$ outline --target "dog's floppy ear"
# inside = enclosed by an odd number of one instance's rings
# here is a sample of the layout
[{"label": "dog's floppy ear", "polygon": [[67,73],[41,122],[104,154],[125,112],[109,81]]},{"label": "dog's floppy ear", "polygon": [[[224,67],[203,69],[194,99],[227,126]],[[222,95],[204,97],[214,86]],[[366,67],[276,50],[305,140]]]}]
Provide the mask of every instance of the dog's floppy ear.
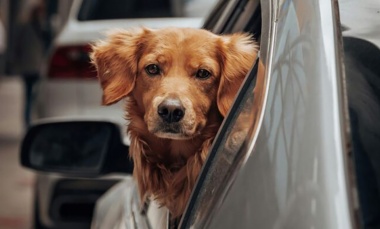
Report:
[{"label": "dog's floppy ear", "polygon": [[251,35],[247,34],[237,33],[239,34],[227,35],[221,36],[220,44],[221,64],[222,62],[221,73],[221,77],[217,94],[217,105],[219,110],[224,118],[231,107],[237,92],[241,85],[246,75],[252,66],[256,57],[258,47],[256,43],[253,39]]},{"label": "dog's floppy ear", "polygon": [[145,38],[150,31],[146,29],[142,28],[137,30],[122,30],[120,29],[111,31],[107,34],[107,38],[105,40],[96,42],[92,46],[91,60],[97,69],[97,73],[103,92],[103,96],[102,101],[103,105],[110,105],[120,100],[129,94],[133,90],[137,74],[137,68],[138,60],[143,51]]}]

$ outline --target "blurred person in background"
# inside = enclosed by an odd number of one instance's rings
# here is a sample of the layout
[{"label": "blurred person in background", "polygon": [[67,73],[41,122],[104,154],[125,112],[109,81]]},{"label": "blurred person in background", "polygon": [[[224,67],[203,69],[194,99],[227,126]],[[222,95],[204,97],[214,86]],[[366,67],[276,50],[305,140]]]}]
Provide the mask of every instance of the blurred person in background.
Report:
[{"label": "blurred person in background", "polygon": [[34,95],[33,90],[40,77],[40,69],[47,48],[47,44],[49,39],[47,31],[46,11],[45,0],[24,0],[21,1],[15,35],[15,43],[14,41],[15,48],[13,60],[17,73],[21,75],[24,83],[24,115],[23,119],[26,129],[30,124],[32,103],[34,99]]},{"label": "blurred person in background", "polygon": [[[5,27],[3,23],[1,18],[2,18],[0,14],[0,77],[3,72],[3,67],[4,69],[3,63],[4,65],[4,59],[6,48],[6,32]],[[0,13],[1,15],[1,11]]]}]

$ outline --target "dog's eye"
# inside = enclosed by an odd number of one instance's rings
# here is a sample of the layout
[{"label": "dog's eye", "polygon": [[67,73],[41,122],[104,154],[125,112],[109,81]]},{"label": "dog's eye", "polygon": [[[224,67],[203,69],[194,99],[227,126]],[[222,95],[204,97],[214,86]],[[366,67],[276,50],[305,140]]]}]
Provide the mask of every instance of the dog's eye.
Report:
[{"label": "dog's eye", "polygon": [[154,64],[151,64],[145,67],[146,72],[150,75],[156,75],[160,74],[160,67],[159,69],[158,65]]},{"label": "dog's eye", "polygon": [[208,71],[204,69],[199,69],[196,74],[196,77],[201,79],[205,79],[209,77],[210,77],[211,73]]}]

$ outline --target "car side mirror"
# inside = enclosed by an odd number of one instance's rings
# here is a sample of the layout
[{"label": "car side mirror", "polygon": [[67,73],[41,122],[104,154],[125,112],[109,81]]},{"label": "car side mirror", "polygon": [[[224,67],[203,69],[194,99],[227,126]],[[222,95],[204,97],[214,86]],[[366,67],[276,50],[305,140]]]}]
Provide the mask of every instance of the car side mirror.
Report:
[{"label": "car side mirror", "polygon": [[111,122],[97,121],[61,121],[59,122],[53,122],[36,125],[30,128],[23,140],[21,147],[21,164],[26,167],[37,171],[57,173],[72,176],[97,176],[115,172],[132,173],[133,169],[133,164],[128,155],[129,147],[123,143],[121,133],[119,126]]}]

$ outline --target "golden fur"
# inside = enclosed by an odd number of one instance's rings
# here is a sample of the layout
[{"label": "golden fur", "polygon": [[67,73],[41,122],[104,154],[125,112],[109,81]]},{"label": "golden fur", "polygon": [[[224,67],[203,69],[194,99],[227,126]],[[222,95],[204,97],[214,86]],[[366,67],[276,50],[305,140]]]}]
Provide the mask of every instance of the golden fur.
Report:
[{"label": "golden fur", "polygon": [[[256,45],[251,36],[247,34],[236,34],[219,36],[205,30],[185,28],[168,28],[156,30],[142,28],[134,30],[116,30],[108,34],[107,39],[94,44],[91,58],[98,71],[98,75],[103,92],[103,104],[108,105],[126,97],[126,118],[129,122],[128,131],[131,137],[130,154],[134,162],[134,175],[142,198],[148,197],[153,198],[160,204],[168,208],[173,217],[178,217],[183,213],[192,190],[216,134],[224,117],[227,113],[246,74],[250,69],[257,54]],[[157,114],[157,106],[170,96],[177,98],[183,105],[185,112],[183,119],[176,124],[178,132],[168,132],[163,129],[165,125]],[[160,74],[152,76],[145,70],[149,64],[156,64],[160,70]],[[199,69],[205,69],[211,73],[210,77],[202,79],[195,77]]]}]

